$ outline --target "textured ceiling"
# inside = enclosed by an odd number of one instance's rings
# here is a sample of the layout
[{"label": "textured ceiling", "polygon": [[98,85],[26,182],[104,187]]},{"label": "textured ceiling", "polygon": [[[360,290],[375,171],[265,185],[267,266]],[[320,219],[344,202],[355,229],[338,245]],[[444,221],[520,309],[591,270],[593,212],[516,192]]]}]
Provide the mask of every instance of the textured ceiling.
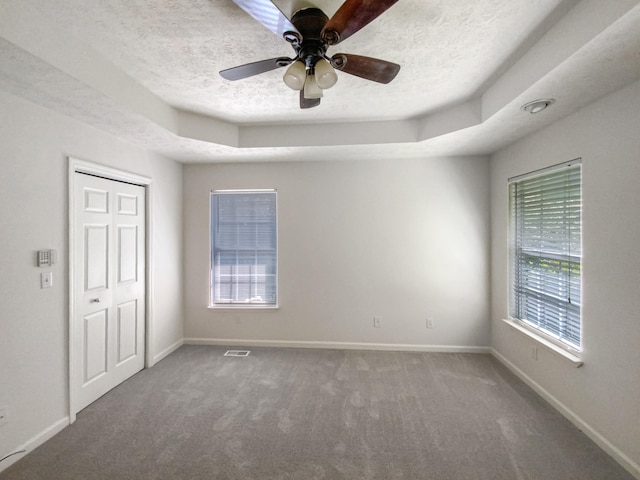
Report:
[{"label": "textured ceiling", "polygon": [[[462,1],[438,0],[401,0],[388,11],[355,35],[329,50],[329,54],[344,52],[376,57],[401,64],[401,72],[391,84],[382,85],[342,73],[335,87],[325,92],[321,108],[300,112],[297,92],[292,91],[281,82],[284,69],[233,82],[222,79],[217,71],[241,64],[281,56],[292,56],[293,51],[289,45],[257,22],[229,0],[166,1],[103,1],[69,0],[50,2],[38,0],[21,0],[22,8],[31,7],[96,51],[171,105],[235,122],[254,123],[275,121],[288,122],[299,120],[331,121],[405,118],[418,115],[470,96],[507,60],[514,49],[524,41],[561,0],[484,0]],[[319,0],[315,4],[330,17],[343,2]]]},{"label": "textured ceiling", "polygon": [[[219,70],[254,61],[293,54],[291,47],[249,16],[230,0],[55,0],[0,0],[0,89],[94,125],[112,133],[184,161],[270,160],[292,158],[324,158],[340,152],[353,158],[391,155],[486,154],[640,77],[640,8],[635,0],[608,2],[557,0],[401,0],[381,16],[349,39],[328,50],[377,57],[401,64],[400,74],[389,85],[381,85],[339,72],[338,84],[326,92],[319,107],[300,111],[297,94],[282,83],[283,69],[232,82],[219,77]],[[536,96],[552,96],[559,100],[544,118],[527,117],[516,107]],[[339,0],[317,0],[313,3],[330,17],[343,2]],[[287,13],[303,5],[292,0],[274,0]],[[314,130],[290,130],[301,125],[315,125]],[[381,141],[376,130],[387,133]]]}]

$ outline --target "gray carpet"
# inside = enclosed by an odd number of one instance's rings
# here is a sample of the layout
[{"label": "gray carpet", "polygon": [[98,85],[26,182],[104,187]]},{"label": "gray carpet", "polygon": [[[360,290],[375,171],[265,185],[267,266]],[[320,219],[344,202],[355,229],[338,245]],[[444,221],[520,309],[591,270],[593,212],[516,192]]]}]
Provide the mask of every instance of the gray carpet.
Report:
[{"label": "gray carpet", "polygon": [[141,372],[81,412],[76,423],[0,474],[0,480],[35,479],[62,480],[129,479],[308,480],[314,479],[555,480],[634,480],[631,475],[489,355],[253,348],[249,358],[223,357],[225,348],[185,346],[151,369]]}]

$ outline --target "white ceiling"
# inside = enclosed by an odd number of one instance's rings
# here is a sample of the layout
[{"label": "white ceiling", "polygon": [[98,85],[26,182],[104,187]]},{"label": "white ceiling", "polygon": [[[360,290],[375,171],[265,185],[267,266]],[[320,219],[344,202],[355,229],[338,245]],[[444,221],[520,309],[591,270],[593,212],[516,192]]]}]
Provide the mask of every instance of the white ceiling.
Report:
[{"label": "white ceiling", "polygon": [[[326,92],[319,107],[300,111],[297,94],[282,83],[284,68],[235,82],[222,79],[217,71],[249,62],[293,54],[291,47],[241,10],[230,0],[56,0],[0,0],[0,89],[15,94],[182,161],[264,161],[298,159],[402,157],[406,156],[487,154],[574,111],[597,98],[640,78],[640,2],[636,0],[401,0],[369,25],[329,51],[378,57],[402,65],[398,77],[386,86],[339,72],[338,84]],[[548,97],[557,99],[553,107],[533,117],[518,108],[528,101]],[[342,0],[317,0],[313,3],[330,17],[341,4]],[[289,12],[301,6],[297,1],[275,0],[282,11]]]}]

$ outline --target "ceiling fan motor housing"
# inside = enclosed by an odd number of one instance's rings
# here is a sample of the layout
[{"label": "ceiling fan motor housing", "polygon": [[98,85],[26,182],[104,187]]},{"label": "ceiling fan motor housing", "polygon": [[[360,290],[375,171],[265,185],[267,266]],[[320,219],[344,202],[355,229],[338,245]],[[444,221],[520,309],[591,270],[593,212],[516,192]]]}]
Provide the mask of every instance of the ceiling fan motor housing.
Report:
[{"label": "ceiling fan motor housing", "polygon": [[[294,32],[285,32],[283,37],[291,43],[297,54],[297,59],[303,62],[307,68],[312,69],[319,59],[324,58],[328,46],[327,42],[322,38],[322,32],[329,19],[320,9],[311,7],[299,10],[292,17],[291,22],[296,28],[300,35],[298,35]],[[297,38],[301,35],[301,39]]]}]

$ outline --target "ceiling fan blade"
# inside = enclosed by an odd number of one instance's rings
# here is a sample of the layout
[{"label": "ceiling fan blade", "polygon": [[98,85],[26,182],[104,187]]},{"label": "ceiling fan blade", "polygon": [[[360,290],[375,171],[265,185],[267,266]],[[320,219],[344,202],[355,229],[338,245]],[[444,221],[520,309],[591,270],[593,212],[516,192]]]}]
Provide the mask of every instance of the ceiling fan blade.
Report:
[{"label": "ceiling fan blade", "polygon": [[234,0],[232,1],[252,17],[281,38],[285,32],[297,32],[297,30],[280,9],[273,3],[269,0]]},{"label": "ceiling fan blade", "polygon": [[300,92],[300,108],[302,109],[306,109],[315,107],[319,105],[321,100],[320,98],[309,99],[304,97],[304,92],[302,89]]},{"label": "ceiling fan blade", "polygon": [[349,54],[337,54],[332,57],[332,63],[336,69],[365,79],[385,84],[391,82],[396,76],[400,69],[400,65],[380,59],[357,55]]},{"label": "ceiling fan blade", "polygon": [[294,60],[284,57],[277,57],[279,58],[274,58],[250,63],[223,70],[219,72],[222,77],[228,80],[237,80],[246,78],[276,69],[290,64]]},{"label": "ceiling fan blade", "polygon": [[346,0],[333,16],[326,24],[322,32],[322,38],[331,45],[339,43],[366,26],[399,0]]}]

